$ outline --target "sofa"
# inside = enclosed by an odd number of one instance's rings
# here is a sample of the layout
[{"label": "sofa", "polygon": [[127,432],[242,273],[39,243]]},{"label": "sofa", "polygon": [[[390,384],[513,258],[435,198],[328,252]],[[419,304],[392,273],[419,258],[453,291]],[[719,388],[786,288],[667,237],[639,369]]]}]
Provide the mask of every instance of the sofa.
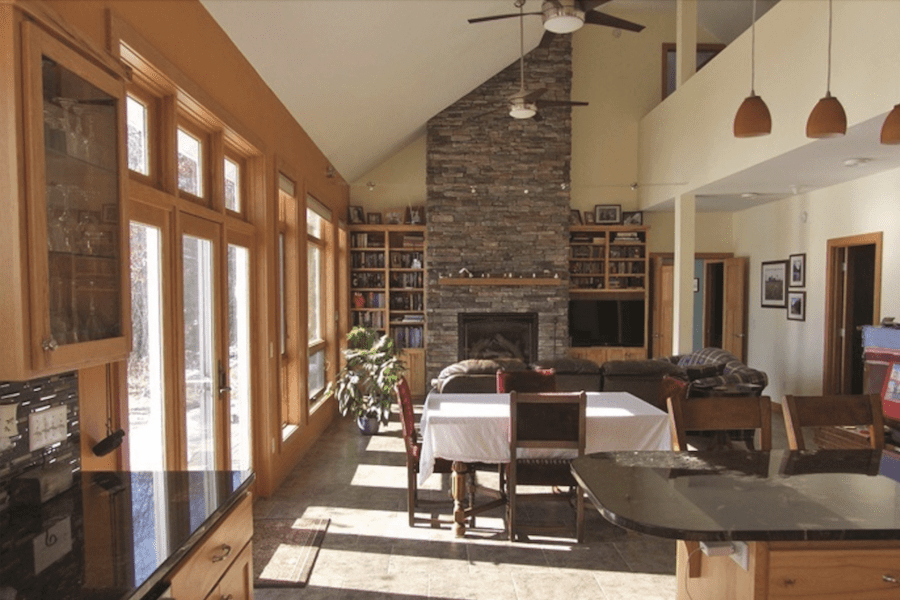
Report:
[{"label": "sofa", "polygon": [[720,348],[708,347],[691,353],[673,356],[663,359],[683,369],[691,382],[691,390],[709,389],[719,386],[741,384],[751,384],[760,386],[759,391],[763,390],[768,384],[768,378],[766,373],[748,366],[735,356]]},{"label": "sofa", "polygon": [[602,367],[602,391],[621,391],[628,392],[664,411],[668,410],[662,397],[661,388],[663,380],[666,376],[676,377],[685,381],[689,380],[686,371],[677,365],[665,360],[617,360],[605,362]]},{"label": "sofa", "polygon": [[497,393],[497,371],[551,370],[555,373],[557,391],[602,391],[602,375],[600,366],[590,360],[575,358],[540,359],[530,366],[518,359],[470,359],[457,362],[445,367],[432,382],[432,389],[439,393]]}]

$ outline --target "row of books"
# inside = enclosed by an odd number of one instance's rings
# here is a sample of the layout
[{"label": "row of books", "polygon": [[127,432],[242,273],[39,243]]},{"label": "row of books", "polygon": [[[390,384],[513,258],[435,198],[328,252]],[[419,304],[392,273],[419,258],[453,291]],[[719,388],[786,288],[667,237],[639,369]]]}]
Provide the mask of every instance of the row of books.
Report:
[{"label": "row of books", "polygon": [[422,288],[424,281],[423,273],[419,272],[404,272],[402,273],[392,273],[390,277],[390,284],[392,288]]},{"label": "row of books", "polygon": [[391,309],[398,310],[424,310],[424,298],[423,294],[419,292],[414,293],[396,293],[391,295],[390,305]]},{"label": "row of books", "polygon": [[359,233],[351,233],[351,248],[385,248],[385,238],[384,233],[370,233],[361,232]]},{"label": "row of books", "polygon": [[385,268],[385,260],[384,253],[374,252],[355,252],[351,254],[351,268]]},{"label": "row of books", "polygon": [[354,307],[359,308],[381,308],[385,307],[385,294],[378,292],[353,292],[353,299]]},{"label": "row of books", "polygon": [[424,246],[424,233],[406,233],[403,238],[402,246],[405,248],[418,248]]},{"label": "row of books", "polygon": [[354,272],[351,276],[351,287],[356,288],[384,288],[384,273],[358,273]]},{"label": "row of books", "polygon": [[352,312],[352,325],[365,327],[371,329],[383,329],[385,325],[385,316],[383,311],[377,312]]},{"label": "row of books", "polygon": [[394,326],[391,330],[391,334],[397,348],[424,348],[424,332],[422,326]]}]

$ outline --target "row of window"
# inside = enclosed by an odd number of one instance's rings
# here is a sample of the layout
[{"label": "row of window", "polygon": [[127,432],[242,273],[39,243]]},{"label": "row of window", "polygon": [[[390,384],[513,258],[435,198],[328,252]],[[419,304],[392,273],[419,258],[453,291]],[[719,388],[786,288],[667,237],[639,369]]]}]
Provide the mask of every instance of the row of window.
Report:
[{"label": "row of window", "polygon": [[[133,183],[130,211],[133,350],[128,361],[130,467],[135,470],[188,469],[248,469],[253,467],[253,394],[260,384],[254,380],[255,364],[269,353],[252,342],[264,338],[264,329],[252,315],[264,313],[266,306],[257,306],[257,287],[266,283],[254,278],[258,230],[251,224],[248,207],[266,198],[248,196],[249,181],[261,174],[248,168],[255,157],[246,144],[229,145],[235,134],[198,126],[195,113],[178,110],[174,131],[165,131],[159,114],[164,98],[136,85],[126,101],[127,161]],[[335,310],[338,282],[333,273],[337,229],[331,210],[308,193],[300,194],[298,182],[279,172],[278,277],[281,346],[279,408],[284,439],[297,429],[322,402],[331,354],[336,352],[337,326],[325,318]],[[211,210],[199,213],[184,203],[199,204]],[[153,188],[154,194],[141,194],[144,188]]]}]

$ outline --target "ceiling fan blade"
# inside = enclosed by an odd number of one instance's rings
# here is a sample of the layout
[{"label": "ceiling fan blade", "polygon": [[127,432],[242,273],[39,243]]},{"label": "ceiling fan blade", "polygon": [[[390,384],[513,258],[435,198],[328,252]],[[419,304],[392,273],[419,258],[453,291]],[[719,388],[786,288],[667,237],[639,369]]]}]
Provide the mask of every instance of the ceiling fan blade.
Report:
[{"label": "ceiling fan blade", "polygon": [[565,106],[587,106],[590,104],[586,102],[576,101],[545,100],[537,101],[537,105],[542,108],[544,107]]},{"label": "ceiling fan blade", "polygon": [[607,26],[630,31],[639,32],[646,27],[632,22],[595,11],[585,13],[585,22],[596,25]]},{"label": "ceiling fan blade", "polygon": [[548,30],[545,30],[543,35],[538,46],[538,47],[546,49],[551,45],[557,34],[554,33]]},{"label": "ceiling fan blade", "polygon": [[506,108],[501,106],[475,115],[464,120],[470,121],[479,119],[486,116],[500,112],[506,110]]},{"label": "ceiling fan blade", "polygon": [[[467,19],[470,24],[485,22],[510,18],[517,18],[521,16],[518,12],[513,14],[496,15],[486,17]],[[527,12],[522,15],[541,15],[541,12]]]},{"label": "ceiling fan blade", "polygon": [[582,0],[580,4],[582,9],[586,13],[592,11],[596,8],[610,1],[611,0]]},{"label": "ceiling fan blade", "polygon": [[541,88],[533,91],[528,92],[521,96],[518,93],[515,97],[520,97],[526,102],[533,102],[536,100],[548,90],[545,88]]}]

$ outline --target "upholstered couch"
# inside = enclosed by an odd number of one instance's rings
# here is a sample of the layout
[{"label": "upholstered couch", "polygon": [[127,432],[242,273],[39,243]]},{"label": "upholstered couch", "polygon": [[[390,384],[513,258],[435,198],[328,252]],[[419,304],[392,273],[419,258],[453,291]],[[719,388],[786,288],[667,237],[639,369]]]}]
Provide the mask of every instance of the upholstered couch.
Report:
[{"label": "upholstered couch", "polygon": [[719,348],[708,347],[691,353],[673,356],[663,359],[684,369],[690,381],[692,389],[711,388],[724,385],[739,384],[753,384],[761,386],[760,391],[768,385],[768,378],[766,373],[748,366],[731,353]]},{"label": "upholstered couch", "polygon": [[602,391],[625,391],[634,395],[664,411],[668,410],[665,401],[661,399],[661,386],[664,377],[671,376],[688,381],[688,376],[684,369],[666,360],[615,360],[604,363],[602,367]]},{"label": "upholstered couch", "polygon": [[532,369],[545,370],[553,370],[556,376],[557,391],[601,391],[602,376],[600,367],[592,361],[575,358],[537,360],[532,366],[516,359],[472,359],[460,361],[444,368],[432,382],[433,390],[440,393],[495,393],[497,389],[497,371],[523,371]]}]

